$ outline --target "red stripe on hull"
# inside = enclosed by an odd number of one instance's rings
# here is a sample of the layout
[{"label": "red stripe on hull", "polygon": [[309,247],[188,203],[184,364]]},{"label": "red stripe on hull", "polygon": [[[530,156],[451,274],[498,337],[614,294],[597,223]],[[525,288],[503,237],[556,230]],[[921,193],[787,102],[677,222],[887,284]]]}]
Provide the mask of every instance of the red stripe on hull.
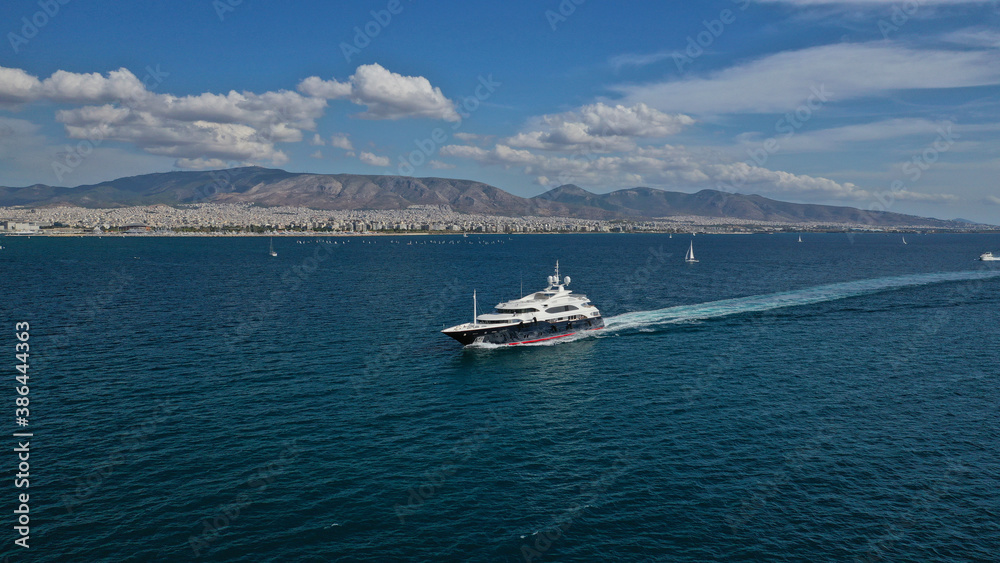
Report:
[{"label": "red stripe on hull", "polygon": [[[560,338],[578,334],[575,332],[539,339],[519,342],[509,343],[507,344],[512,346],[516,345],[540,342]],[[601,326],[593,329],[587,329],[590,330],[599,330],[605,327]]]}]

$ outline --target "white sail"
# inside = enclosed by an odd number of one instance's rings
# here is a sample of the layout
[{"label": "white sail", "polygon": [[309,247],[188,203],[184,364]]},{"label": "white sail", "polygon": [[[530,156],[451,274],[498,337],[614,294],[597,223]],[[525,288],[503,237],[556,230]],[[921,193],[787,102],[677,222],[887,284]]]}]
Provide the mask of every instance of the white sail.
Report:
[{"label": "white sail", "polygon": [[686,254],[685,257],[685,261],[690,262],[697,262],[694,255],[693,248],[693,240],[690,244],[689,249]]}]

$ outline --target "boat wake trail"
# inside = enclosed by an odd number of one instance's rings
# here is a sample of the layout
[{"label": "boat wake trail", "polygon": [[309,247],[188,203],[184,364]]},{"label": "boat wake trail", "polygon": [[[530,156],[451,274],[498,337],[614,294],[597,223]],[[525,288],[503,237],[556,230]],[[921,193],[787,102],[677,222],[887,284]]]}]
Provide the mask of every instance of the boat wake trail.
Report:
[{"label": "boat wake trail", "polygon": [[962,271],[955,272],[920,274],[862,280],[825,285],[785,292],[729,299],[698,304],[677,306],[658,310],[625,313],[605,319],[606,327],[604,333],[620,332],[624,330],[650,328],[662,325],[675,324],[745,313],[766,311],[781,308],[813,304],[917,286],[960,281],[969,281],[1000,277],[1000,271]]}]

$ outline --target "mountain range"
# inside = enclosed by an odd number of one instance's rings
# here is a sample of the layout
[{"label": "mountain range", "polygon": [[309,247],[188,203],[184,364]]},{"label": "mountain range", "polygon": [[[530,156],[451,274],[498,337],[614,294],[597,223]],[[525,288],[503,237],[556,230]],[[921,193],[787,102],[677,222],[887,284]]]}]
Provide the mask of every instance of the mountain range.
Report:
[{"label": "mountain range", "polygon": [[333,210],[404,209],[413,205],[445,205],[458,212],[504,216],[543,216],[591,219],[646,219],[683,215],[768,221],[866,224],[873,226],[925,225],[946,228],[968,227],[961,222],[926,218],[890,212],[871,212],[849,207],[781,202],[757,195],[747,195],[707,189],[694,193],[675,192],[645,187],[623,189],[598,195],[569,183],[531,198],[519,197],[491,185],[470,180],[374,175],[297,173],[259,167],[243,167],[216,171],[181,171],[133,176],[96,184],[73,187],[57,187],[39,184],[25,187],[0,187],[0,206],[40,206],[72,205],[94,208],[102,208],[160,204],[177,205],[203,202],[220,203],[251,203],[262,206],[293,206]]}]

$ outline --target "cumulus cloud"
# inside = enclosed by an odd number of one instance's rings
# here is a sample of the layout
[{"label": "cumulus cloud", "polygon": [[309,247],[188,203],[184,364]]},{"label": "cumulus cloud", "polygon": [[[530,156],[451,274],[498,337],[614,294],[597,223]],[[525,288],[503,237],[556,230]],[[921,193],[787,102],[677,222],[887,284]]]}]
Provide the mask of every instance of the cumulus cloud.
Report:
[{"label": "cumulus cloud", "polygon": [[378,156],[369,152],[361,152],[358,158],[363,162],[370,165],[384,167],[389,166],[390,162],[390,158],[386,156]]},{"label": "cumulus cloud", "polygon": [[433,87],[428,79],[420,76],[404,76],[390,71],[378,64],[360,65],[346,83],[335,80],[323,80],[315,76],[304,79],[298,86],[298,91],[312,97],[330,99],[348,99],[357,105],[366,105],[367,111],[357,115],[362,118],[394,120],[406,118],[426,118],[450,121],[461,121],[453,103],[444,96],[439,88]]},{"label": "cumulus cloud", "polygon": [[41,84],[38,78],[31,75],[21,69],[0,67],[0,104],[19,104],[36,100],[40,96]]},{"label": "cumulus cloud", "polygon": [[269,161],[275,164],[284,164],[288,159],[285,153],[275,147],[275,142],[282,140],[301,140],[301,133],[283,123],[260,127],[239,123],[223,123],[205,120],[184,121],[163,116],[155,112],[104,105],[58,111],[55,118],[64,124],[68,136],[75,139],[110,140],[131,143],[151,154],[175,157],[179,167],[186,167],[192,162],[208,159],[247,161]]},{"label": "cumulus cloud", "polygon": [[328,99],[335,99],[346,98],[350,96],[353,90],[351,83],[342,83],[335,80],[324,81],[317,76],[311,76],[301,81],[297,87],[298,91],[309,96]]},{"label": "cumulus cloud", "polygon": [[310,144],[314,146],[325,146],[326,142],[317,132],[310,141]]},{"label": "cumulus cloud", "polygon": [[785,112],[797,107],[819,91],[828,93],[825,97],[837,102],[909,89],[940,89],[1000,84],[1000,60],[993,51],[916,49],[889,42],[859,44],[835,44],[773,54],[700,77],[685,78],[656,83],[615,87],[628,103],[645,103],[662,111],[680,111],[697,114],[759,113]]},{"label": "cumulus cloud", "polygon": [[505,144],[510,146],[553,151],[572,151],[587,150],[593,152],[614,152],[634,149],[636,138],[657,138],[676,134],[685,127],[694,123],[694,119],[684,114],[666,114],[641,103],[628,107],[622,105],[610,106],[602,102],[582,107],[575,111],[552,115],[545,115],[538,119],[540,130],[524,132],[506,140]]},{"label": "cumulus cloud", "polygon": [[342,133],[340,134],[335,134],[331,136],[330,143],[332,147],[337,148],[348,151],[353,151],[354,149],[353,145],[346,133]]},{"label": "cumulus cloud", "polygon": [[151,92],[135,75],[125,68],[110,72],[105,76],[98,73],[75,73],[59,70],[43,81],[21,70],[0,67],[0,103],[14,104],[42,100],[65,104],[96,104],[61,110],[56,113],[56,120],[64,124],[68,137],[95,142],[109,140],[131,143],[150,154],[175,157],[177,166],[185,168],[212,168],[225,161],[269,161],[274,164],[287,163],[287,155],[275,147],[276,143],[302,141],[302,131],[314,129],[316,119],[322,116],[327,105],[326,100],[284,90],[259,94],[251,92],[207,93],[185,96]]},{"label": "cumulus cloud", "polygon": [[310,154],[310,157],[316,159],[322,159],[323,155],[321,150],[316,150],[314,153]]},{"label": "cumulus cloud", "polygon": [[136,100],[152,95],[137,77],[127,69],[122,68],[118,70],[109,72],[107,78],[98,73],[76,73],[58,70],[41,83],[40,96],[58,102],[87,103],[104,103],[116,101]]},{"label": "cumulus cloud", "polygon": [[[124,68],[106,73],[76,73],[59,70],[43,80],[20,69],[0,67],[0,105],[14,106],[41,100],[76,106],[58,111],[55,118],[63,124],[69,138],[131,143],[149,154],[174,157],[178,167],[191,168],[214,167],[224,161],[286,163],[289,157],[275,145],[304,140],[303,131],[312,131],[328,106],[327,98],[347,98],[368,108],[360,117],[375,119],[398,119],[406,117],[424,117],[448,120],[460,119],[452,103],[425,78],[401,76],[375,64],[359,67],[346,83],[308,78],[299,84],[299,91],[205,93],[183,96],[151,91],[131,72]],[[337,134],[330,139],[332,146],[349,151],[354,149],[347,135]],[[311,144],[324,147],[326,140],[313,133]],[[367,153],[369,162],[382,162],[384,158]]]}]

